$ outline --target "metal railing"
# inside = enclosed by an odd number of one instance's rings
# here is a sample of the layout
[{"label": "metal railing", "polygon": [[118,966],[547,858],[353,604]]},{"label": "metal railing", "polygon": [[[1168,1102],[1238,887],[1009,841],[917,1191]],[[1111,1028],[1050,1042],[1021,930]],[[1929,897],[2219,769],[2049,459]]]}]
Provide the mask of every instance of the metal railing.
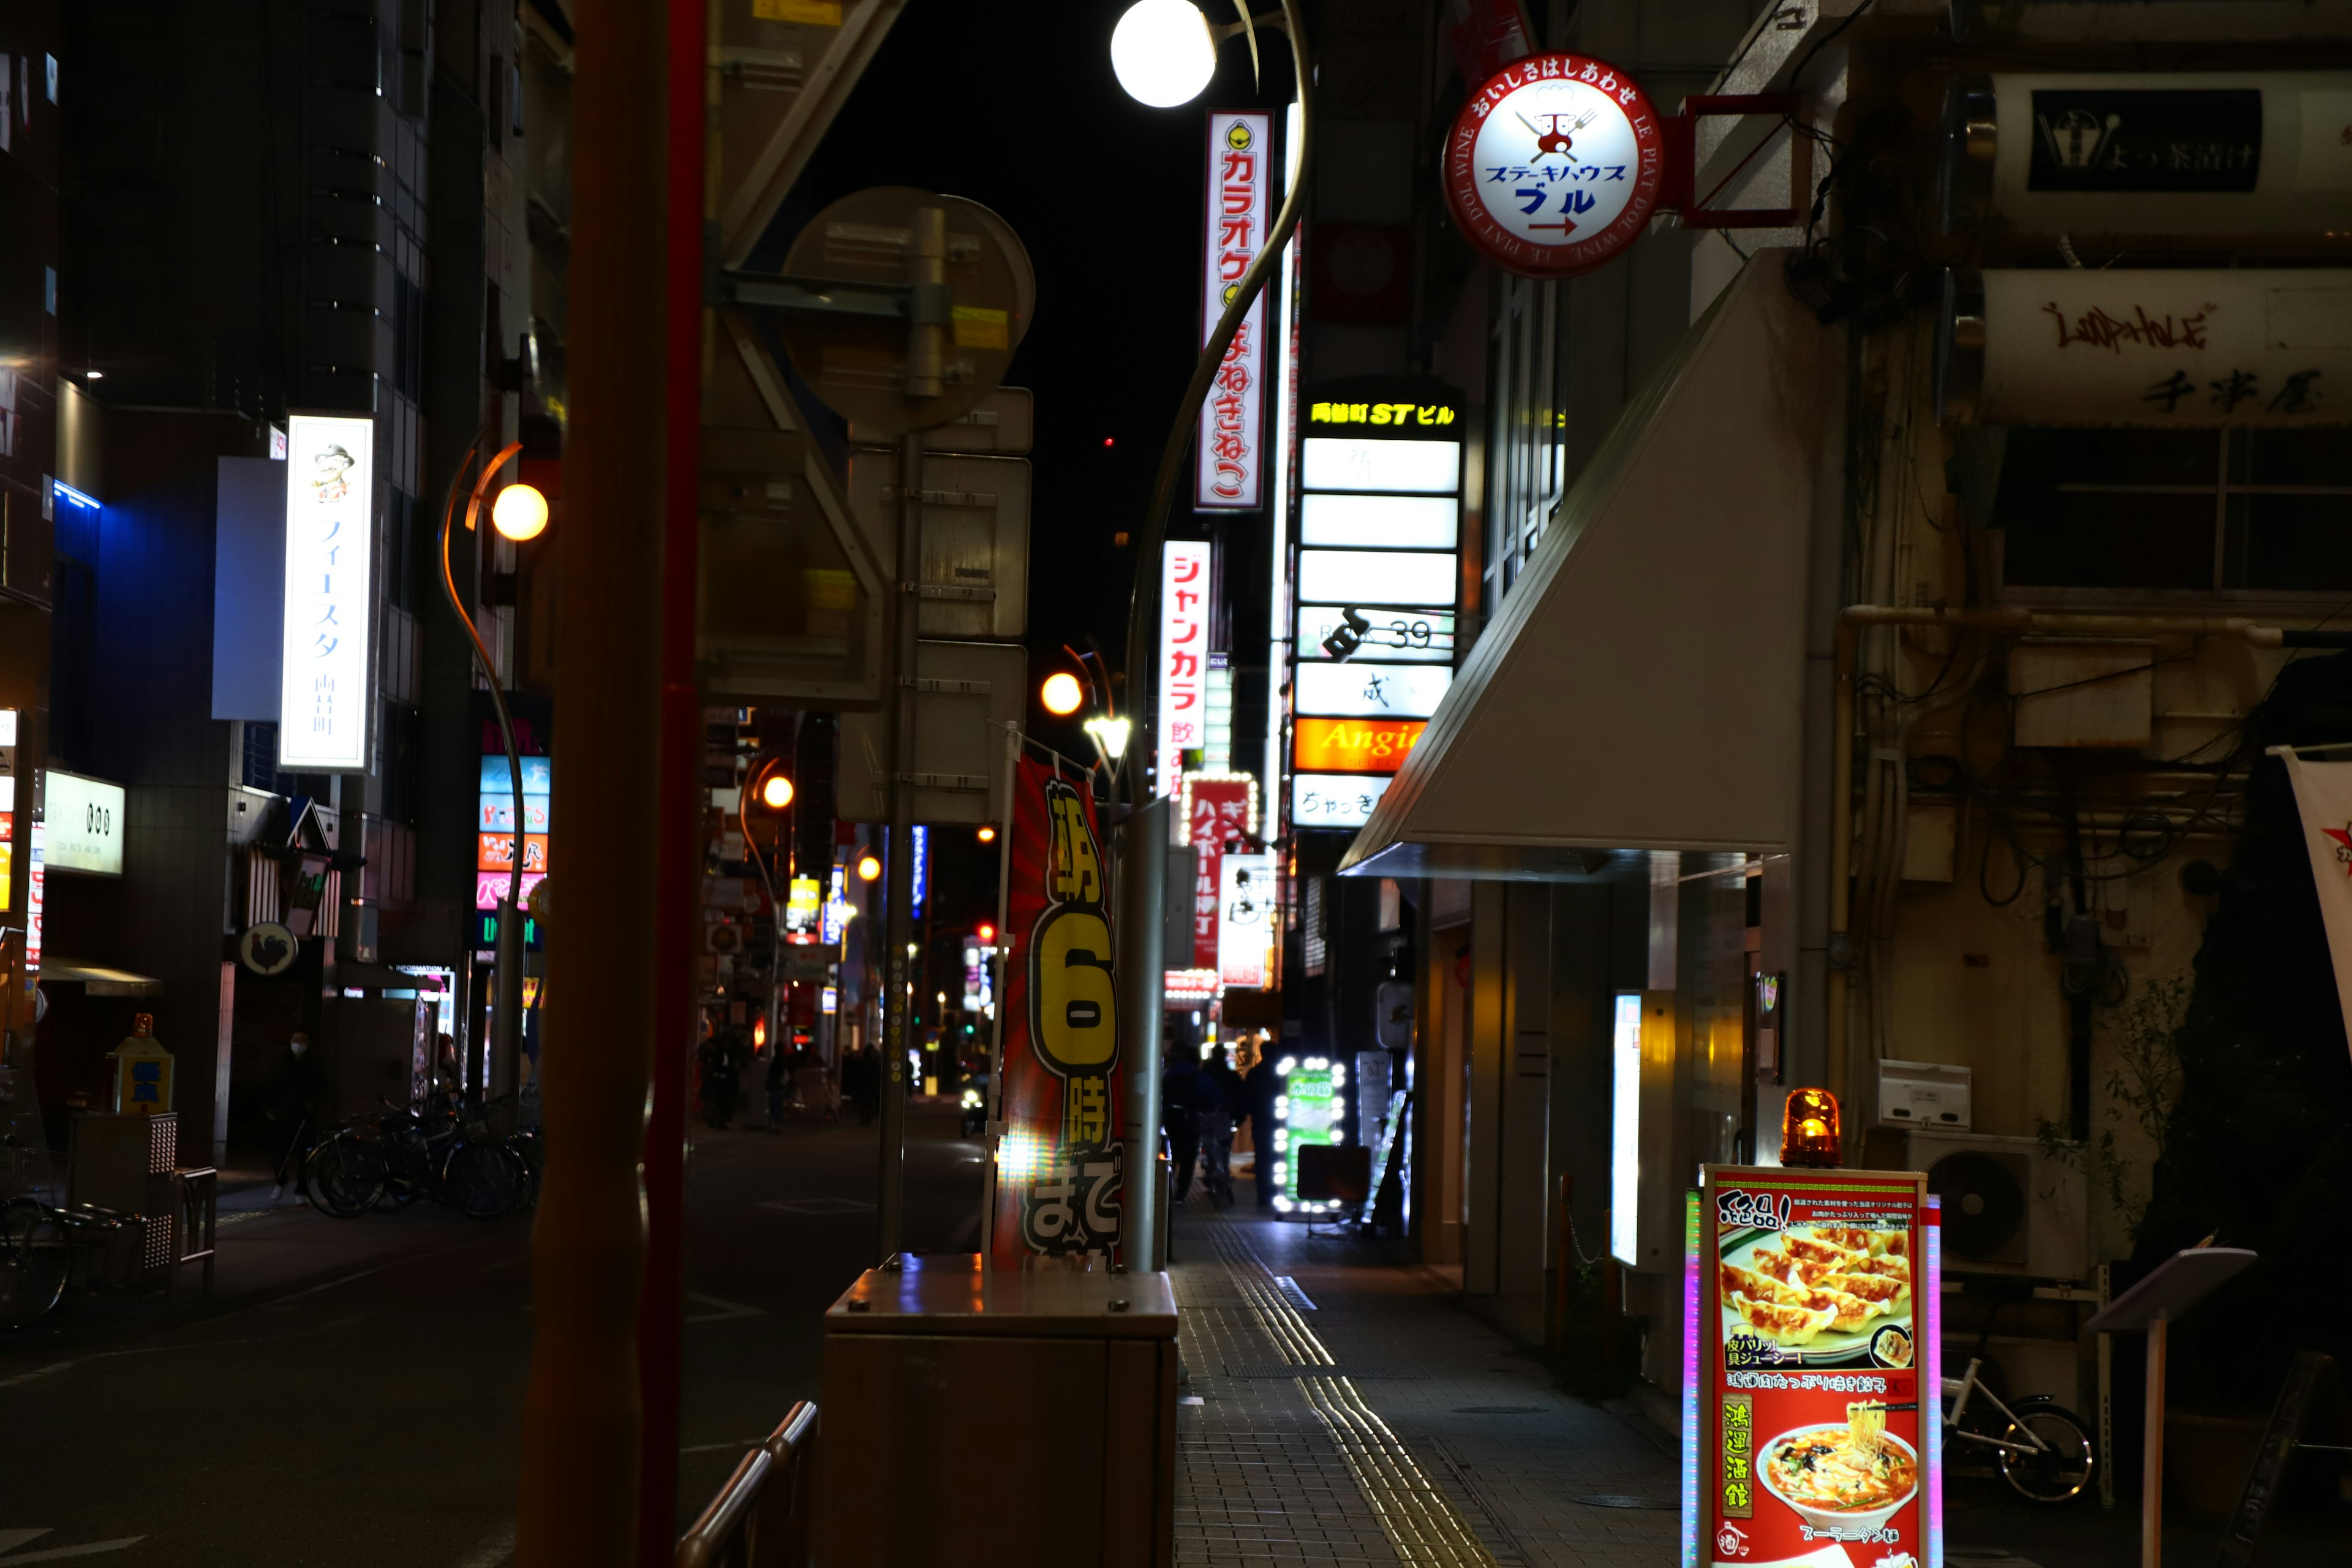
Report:
[{"label": "metal railing", "polygon": [[676,1548],[676,1568],[805,1568],[811,1560],[811,1495],[820,1421],[816,1405],[801,1400],[763,1444],[749,1451]]},{"label": "metal railing", "polygon": [[217,1235],[218,1171],[215,1168],[194,1168],[174,1172],[173,1183],[179,1201],[170,1280],[170,1293],[178,1295],[183,1268],[191,1263],[202,1263],[203,1289],[208,1296],[213,1289]]}]

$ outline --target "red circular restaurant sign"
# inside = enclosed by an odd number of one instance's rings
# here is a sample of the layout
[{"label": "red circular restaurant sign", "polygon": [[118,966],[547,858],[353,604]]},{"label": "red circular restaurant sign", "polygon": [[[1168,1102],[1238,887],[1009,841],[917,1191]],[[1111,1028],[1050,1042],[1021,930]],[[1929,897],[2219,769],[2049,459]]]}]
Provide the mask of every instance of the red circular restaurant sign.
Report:
[{"label": "red circular restaurant sign", "polygon": [[1489,79],[1470,97],[1451,127],[1440,173],[1454,219],[1475,247],[1507,270],[1523,276],[1557,279],[1602,266],[1643,234],[1656,208],[1664,168],[1663,137],[1657,114],[1633,78],[1601,59],[1570,54],[1548,54],[1518,60]]}]

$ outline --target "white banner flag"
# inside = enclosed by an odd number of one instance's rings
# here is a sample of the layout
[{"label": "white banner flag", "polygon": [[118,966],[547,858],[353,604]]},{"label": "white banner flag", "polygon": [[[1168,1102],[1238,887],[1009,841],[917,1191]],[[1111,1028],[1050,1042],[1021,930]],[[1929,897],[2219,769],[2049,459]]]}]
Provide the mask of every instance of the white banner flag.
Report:
[{"label": "white banner flag", "polygon": [[2305,763],[2289,748],[2276,748],[2286,767],[2302,819],[2348,1036],[2352,1037],[2352,763]]}]

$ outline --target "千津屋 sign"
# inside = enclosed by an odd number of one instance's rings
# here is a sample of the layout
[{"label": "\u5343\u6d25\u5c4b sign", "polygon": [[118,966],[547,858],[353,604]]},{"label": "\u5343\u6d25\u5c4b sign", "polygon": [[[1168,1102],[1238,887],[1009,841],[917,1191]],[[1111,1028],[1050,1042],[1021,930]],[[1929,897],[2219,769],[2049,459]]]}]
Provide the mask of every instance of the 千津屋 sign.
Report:
[{"label": "\u5343\u6d25\u5c4b sign", "polygon": [[1665,169],[1665,146],[1659,118],[1633,78],[1606,61],[1563,52],[1529,57],[1504,68],[1473,92],[1450,128],[1440,169],[1444,193],[1456,225],[1475,247],[1509,272],[1536,278],[1564,278],[1600,268],[1639,237],[1657,209]]},{"label": "\u5343\u6d25\u5c4b sign", "polygon": [[[1209,117],[1202,334],[1205,343],[1239,288],[1241,280],[1267,238],[1274,168],[1269,114],[1252,111],[1213,111]],[[1265,458],[1262,391],[1265,350],[1265,292],[1258,292],[1228,346],[1202,407],[1197,446],[1196,507],[1205,510],[1255,510],[1260,503]]]},{"label": "\u5343\u6d25\u5c4b sign", "polygon": [[296,414],[289,416],[278,766],[286,772],[362,772],[368,765],[373,419]]}]

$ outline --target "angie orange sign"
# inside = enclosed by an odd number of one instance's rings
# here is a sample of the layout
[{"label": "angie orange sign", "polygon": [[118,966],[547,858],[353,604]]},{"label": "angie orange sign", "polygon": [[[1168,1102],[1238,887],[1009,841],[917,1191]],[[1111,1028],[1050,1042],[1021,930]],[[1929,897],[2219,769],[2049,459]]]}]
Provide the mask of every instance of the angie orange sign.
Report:
[{"label": "angie orange sign", "polygon": [[1297,772],[1396,773],[1426,728],[1426,721],[1297,718],[1294,722],[1294,768]]}]

